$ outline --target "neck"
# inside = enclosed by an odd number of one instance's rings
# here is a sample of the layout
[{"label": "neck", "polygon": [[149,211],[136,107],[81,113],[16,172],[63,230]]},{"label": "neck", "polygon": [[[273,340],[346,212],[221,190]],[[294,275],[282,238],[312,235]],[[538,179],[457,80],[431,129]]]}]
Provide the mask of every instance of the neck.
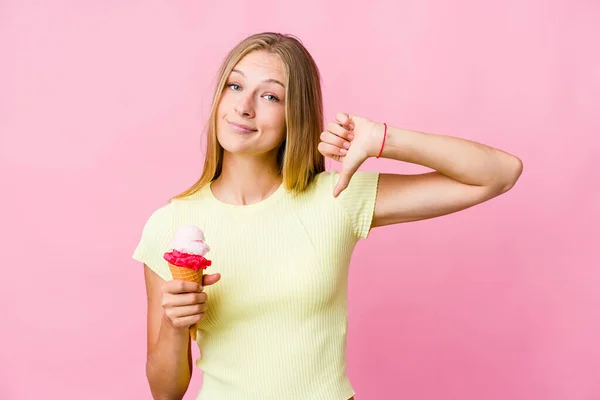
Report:
[{"label": "neck", "polygon": [[254,156],[241,155],[224,152],[223,157],[223,161],[221,175],[211,184],[211,189],[215,197],[224,202],[232,204],[246,205],[259,202],[269,197],[280,186],[282,179],[278,172],[277,168],[276,155],[268,157],[261,158]]}]

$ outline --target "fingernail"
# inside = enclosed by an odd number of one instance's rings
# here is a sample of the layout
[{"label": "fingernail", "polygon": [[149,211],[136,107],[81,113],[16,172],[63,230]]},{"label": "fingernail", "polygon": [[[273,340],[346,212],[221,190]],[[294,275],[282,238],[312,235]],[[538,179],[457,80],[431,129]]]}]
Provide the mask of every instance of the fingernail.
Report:
[{"label": "fingernail", "polygon": [[347,153],[347,150],[345,148],[341,148],[340,151],[340,153],[345,154]]},{"label": "fingernail", "polygon": [[350,147],[350,143],[346,141],[343,143],[343,147],[347,149]]},{"label": "fingernail", "polygon": [[351,140],[355,137],[354,136],[353,134],[348,134],[348,139]]}]

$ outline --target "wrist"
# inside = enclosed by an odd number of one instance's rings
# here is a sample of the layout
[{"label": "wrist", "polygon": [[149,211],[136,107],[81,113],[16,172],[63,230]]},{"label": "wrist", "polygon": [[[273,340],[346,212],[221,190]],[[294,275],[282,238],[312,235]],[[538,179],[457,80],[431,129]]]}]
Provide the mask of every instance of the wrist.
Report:
[{"label": "wrist", "polygon": [[163,315],[162,325],[161,329],[164,333],[170,337],[184,337],[189,336],[189,328],[185,327],[178,327],[173,324],[166,315]]},{"label": "wrist", "polygon": [[389,127],[384,123],[374,123],[374,125],[371,134],[372,139],[371,141],[372,143],[370,147],[368,157],[380,158],[382,155],[382,150],[384,150],[386,139],[387,134],[389,133],[388,130]]},{"label": "wrist", "polygon": [[414,158],[417,157],[423,147],[422,141],[426,134],[420,132],[399,128],[392,127],[388,126],[386,138],[382,151],[381,158],[385,158],[412,163],[420,163]]}]

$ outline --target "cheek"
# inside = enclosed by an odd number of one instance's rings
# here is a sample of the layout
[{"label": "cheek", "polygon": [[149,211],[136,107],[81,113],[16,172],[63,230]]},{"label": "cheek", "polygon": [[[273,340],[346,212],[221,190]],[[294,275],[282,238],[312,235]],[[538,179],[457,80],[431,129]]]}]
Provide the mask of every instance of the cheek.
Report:
[{"label": "cheek", "polygon": [[274,109],[269,112],[265,120],[265,124],[269,129],[271,131],[279,136],[285,134],[286,127],[285,114],[283,107],[278,108],[280,109]]},{"label": "cheek", "polygon": [[228,106],[228,102],[226,96],[222,96],[217,106],[217,117],[220,119],[226,115],[227,113]]}]

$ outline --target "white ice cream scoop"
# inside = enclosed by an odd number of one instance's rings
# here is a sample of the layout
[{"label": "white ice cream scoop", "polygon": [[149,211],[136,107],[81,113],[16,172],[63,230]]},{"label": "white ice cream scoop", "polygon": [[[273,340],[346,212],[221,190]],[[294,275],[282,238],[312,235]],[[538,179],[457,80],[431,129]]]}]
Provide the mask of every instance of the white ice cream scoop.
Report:
[{"label": "white ice cream scoop", "polygon": [[205,237],[202,231],[198,227],[191,225],[181,226],[176,232],[170,246],[171,249],[184,253],[204,256],[211,249],[205,242]]}]

